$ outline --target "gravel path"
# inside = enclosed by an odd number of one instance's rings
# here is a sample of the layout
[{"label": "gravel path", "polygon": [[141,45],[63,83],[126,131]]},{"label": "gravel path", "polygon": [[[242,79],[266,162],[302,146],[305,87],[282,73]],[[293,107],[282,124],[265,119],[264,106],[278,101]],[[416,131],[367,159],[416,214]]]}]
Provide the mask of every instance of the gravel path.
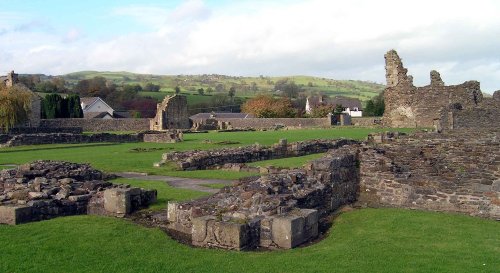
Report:
[{"label": "gravel path", "polygon": [[207,187],[203,186],[203,184],[221,184],[230,185],[234,182],[230,180],[206,179],[202,179],[186,178],[166,176],[156,175],[148,175],[143,173],[127,172],[113,174],[124,178],[131,179],[149,180],[156,181],[162,181],[166,182],[173,187],[193,190],[211,193],[217,193],[220,189],[214,189]]}]

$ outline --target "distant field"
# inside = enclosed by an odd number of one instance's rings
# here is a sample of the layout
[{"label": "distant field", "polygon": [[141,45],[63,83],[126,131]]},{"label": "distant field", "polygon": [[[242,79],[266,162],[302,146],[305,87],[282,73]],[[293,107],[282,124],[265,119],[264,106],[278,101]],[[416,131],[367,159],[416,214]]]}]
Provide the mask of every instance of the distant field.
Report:
[{"label": "distant field", "polygon": [[[331,96],[340,95],[358,98],[363,101],[365,101],[377,95],[384,89],[384,85],[365,81],[341,80],[337,80],[308,76],[266,77],[236,77],[220,75],[160,75],[138,74],[127,72],[109,72],[83,71],[62,75],[67,81],[74,84],[79,80],[92,78],[96,76],[102,76],[112,81],[117,84],[145,84],[149,82],[158,84],[162,87],[161,91],[173,93],[175,86],[180,86],[183,93],[187,93],[196,94],[198,88],[203,88],[206,90],[210,87],[215,90],[219,84],[223,87],[223,91],[213,93],[222,93],[226,94],[230,87],[234,86],[236,89],[236,96],[241,97],[252,97],[258,94],[267,93],[272,93],[276,82],[280,80],[287,79],[294,82],[299,85],[308,93],[316,93],[320,92]],[[144,93],[143,96],[150,95],[155,98],[159,98],[160,94],[154,94]]]}]

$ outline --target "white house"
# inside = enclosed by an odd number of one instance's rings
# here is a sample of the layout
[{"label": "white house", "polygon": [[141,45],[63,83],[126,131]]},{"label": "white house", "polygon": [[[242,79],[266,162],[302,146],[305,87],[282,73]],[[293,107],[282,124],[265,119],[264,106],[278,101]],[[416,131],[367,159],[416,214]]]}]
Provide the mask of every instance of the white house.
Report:
[{"label": "white house", "polygon": [[114,109],[109,106],[105,101],[98,97],[83,97],[80,99],[82,110],[83,110],[84,118],[92,118],[113,119]]},{"label": "white house", "polygon": [[351,98],[339,96],[332,98],[321,96],[311,96],[306,98],[306,103],[305,110],[307,114],[311,114],[312,110],[316,107],[322,105],[330,105],[334,107],[337,105],[342,105],[343,109],[343,113],[349,114],[352,117],[362,117],[362,108],[360,100],[355,98]]}]

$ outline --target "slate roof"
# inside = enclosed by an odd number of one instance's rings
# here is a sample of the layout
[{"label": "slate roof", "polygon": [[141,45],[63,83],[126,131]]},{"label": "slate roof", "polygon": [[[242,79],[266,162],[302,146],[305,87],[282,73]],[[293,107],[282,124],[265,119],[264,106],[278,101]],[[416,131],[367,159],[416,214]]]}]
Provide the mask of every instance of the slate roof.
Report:
[{"label": "slate roof", "polygon": [[233,113],[225,112],[215,113],[211,112],[213,113],[199,113],[194,115],[189,118],[192,120],[205,120],[211,118],[219,118],[223,119],[232,118],[241,118],[239,119],[246,118],[254,118],[254,115],[245,113]]},{"label": "slate roof", "polygon": [[320,97],[318,96],[310,96],[312,97],[308,97],[309,103],[312,108],[313,108],[319,105],[342,105],[343,107],[352,109],[357,108],[360,110],[362,109],[362,105],[360,100],[356,98],[352,98],[340,96],[337,96],[333,98],[327,97],[323,97],[322,101],[320,101]]}]

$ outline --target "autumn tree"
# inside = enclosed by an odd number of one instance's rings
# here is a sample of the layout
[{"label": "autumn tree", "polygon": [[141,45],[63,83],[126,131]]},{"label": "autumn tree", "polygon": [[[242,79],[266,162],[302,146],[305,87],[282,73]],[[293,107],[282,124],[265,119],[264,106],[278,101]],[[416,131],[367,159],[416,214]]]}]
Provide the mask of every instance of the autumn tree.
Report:
[{"label": "autumn tree", "polygon": [[33,94],[28,90],[22,86],[16,85],[9,87],[0,84],[0,128],[6,131],[18,124],[19,124],[27,120],[31,109],[31,103]]},{"label": "autumn tree", "polygon": [[332,105],[319,105],[311,109],[310,117],[315,118],[323,118],[327,116],[328,114],[333,112],[334,110],[334,106]]},{"label": "autumn tree", "polygon": [[268,95],[260,95],[249,100],[243,104],[242,108],[242,112],[254,114],[256,117],[263,118],[284,118],[293,117],[296,115],[296,111],[293,107],[291,100],[288,98],[274,98]]}]

